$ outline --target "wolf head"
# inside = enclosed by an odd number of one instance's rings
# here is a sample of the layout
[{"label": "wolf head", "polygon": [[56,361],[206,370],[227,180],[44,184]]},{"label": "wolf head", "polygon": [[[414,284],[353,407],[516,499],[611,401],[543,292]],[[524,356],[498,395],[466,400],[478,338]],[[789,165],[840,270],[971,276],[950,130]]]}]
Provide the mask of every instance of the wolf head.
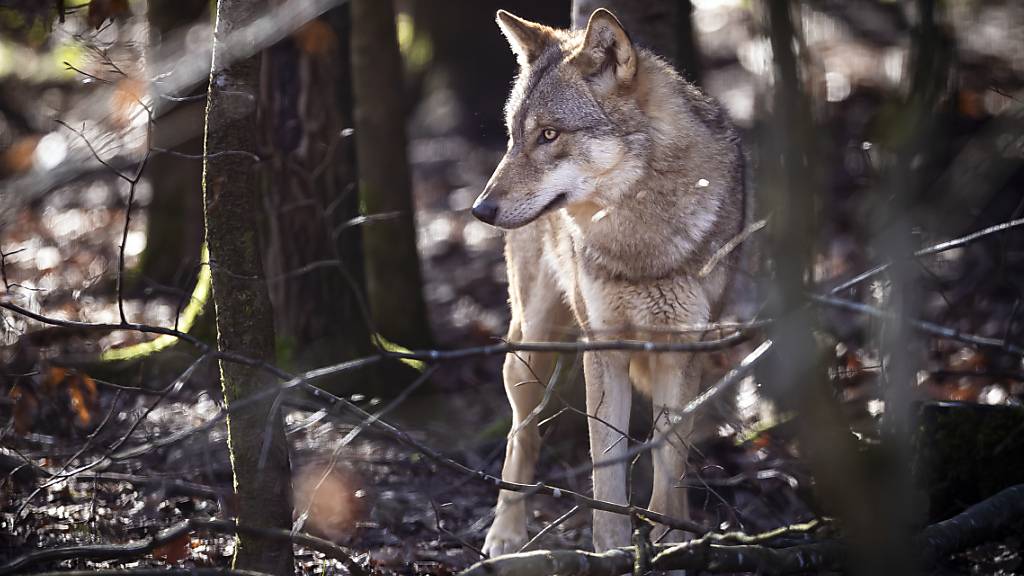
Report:
[{"label": "wolf head", "polygon": [[650,120],[642,110],[645,85],[642,57],[654,58],[639,51],[614,15],[603,8],[593,12],[585,31],[558,30],[522,19],[502,10],[497,13],[497,22],[516,55],[521,69],[505,109],[509,137],[507,151],[471,211],[481,221],[503,228],[518,228],[559,207],[591,203],[599,205],[615,203],[642,172],[646,151],[650,144],[646,127]]}]

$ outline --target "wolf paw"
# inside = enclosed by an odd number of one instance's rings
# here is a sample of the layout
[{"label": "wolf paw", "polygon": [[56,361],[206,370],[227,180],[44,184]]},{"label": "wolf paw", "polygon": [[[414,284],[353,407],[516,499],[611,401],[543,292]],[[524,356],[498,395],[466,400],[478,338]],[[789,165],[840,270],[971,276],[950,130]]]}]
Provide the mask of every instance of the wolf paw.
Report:
[{"label": "wolf paw", "polygon": [[524,525],[523,530],[503,529],[496,525],[491,527],[486,536],[484,545],[482,550],[488,557],[493,558],[497,556],[518,552],[528,541],[528,536]]}]

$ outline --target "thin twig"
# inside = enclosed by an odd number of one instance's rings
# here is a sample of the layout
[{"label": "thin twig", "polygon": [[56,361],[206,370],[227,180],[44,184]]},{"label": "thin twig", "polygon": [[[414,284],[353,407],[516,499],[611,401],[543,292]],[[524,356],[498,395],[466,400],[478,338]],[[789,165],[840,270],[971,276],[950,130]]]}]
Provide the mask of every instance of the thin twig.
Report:
[{"label": "thin twig", "polygon": [[156,153],[163,154],[179,158],[193,160],[199,160],[233,155],[242,156],[250,159],[257,163],[263,160],[257,155],[247,151],[237,150],[227,150],[209,153],[199,154],[190,154],[181,152],[174,150],[157,147],[152,147],[151,150]]},{"label": "thin twig", "polygon": [[730,254],[743,242],[752,234],[762,229],[766,226],[768,219],[766,218],[757,221],[748,226],[738,234],[717,250],[699,272],[698,277],[705,277],[712,272],[719,262]]},{"label": "thin twig", "polygon": [[530,550],[544,536],[560,525],[568,520],[580,511],[580,506],[576,505],[564,514],[557,518],[547,525],[525,544],[520,548],[519,552],[524,552]]},{"label": "thin twig", "polygon": [[[1007,342],[1002,339],[981,336],[964,332],[930,322],[916,319],[909,319],[909,324],[917,330],[934,336],[966,343],[985,348],[989,348],[1018,356],[1024,356],[1024,347]],[[891,319],[896,318],[893,314],[873,306],[861,303],[826,295],[810,294],[810,299],[818,303],[880,319]]]},{"label": "thin twig", "polygon": [[[914,252],[914,257],[923,257],[933,255],[964,246],[990,235],[1007,231],[1024,225],[1024,218],[1020,218],[988,227],[970,234],[957,238],[936,244]],[[835,295],[867,280],[885,271],[891,266],[891,261],[876,266],[849,279],[831,289],[828,293]]]}]

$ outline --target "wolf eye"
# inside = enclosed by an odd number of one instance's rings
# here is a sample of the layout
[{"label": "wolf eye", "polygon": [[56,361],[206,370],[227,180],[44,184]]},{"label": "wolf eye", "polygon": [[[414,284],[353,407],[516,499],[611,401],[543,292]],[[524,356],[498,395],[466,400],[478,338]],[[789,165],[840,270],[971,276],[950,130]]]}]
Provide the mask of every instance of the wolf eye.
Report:
[{"label": "wolf eye", "polygon": [[556,130],[551,128],[547,128],[543,130],[538,138],[538,144],[544,144],[552,142],[559,136],[559,132]]}]

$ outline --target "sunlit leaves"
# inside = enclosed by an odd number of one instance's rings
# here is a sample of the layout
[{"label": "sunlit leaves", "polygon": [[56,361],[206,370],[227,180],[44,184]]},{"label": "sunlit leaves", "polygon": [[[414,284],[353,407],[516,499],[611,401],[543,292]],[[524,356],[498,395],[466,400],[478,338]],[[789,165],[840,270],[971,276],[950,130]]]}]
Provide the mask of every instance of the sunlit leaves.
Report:
[{"label": "sunlit leaves", "polygon": [[26,2],[14,2],[12,6],[0,7],[0,36],[11,39],[34,48],[42,46],[49,38],[50,32],[56,13],[52,2],[44,2],[40,0],[34,0],[30,3]]}]

